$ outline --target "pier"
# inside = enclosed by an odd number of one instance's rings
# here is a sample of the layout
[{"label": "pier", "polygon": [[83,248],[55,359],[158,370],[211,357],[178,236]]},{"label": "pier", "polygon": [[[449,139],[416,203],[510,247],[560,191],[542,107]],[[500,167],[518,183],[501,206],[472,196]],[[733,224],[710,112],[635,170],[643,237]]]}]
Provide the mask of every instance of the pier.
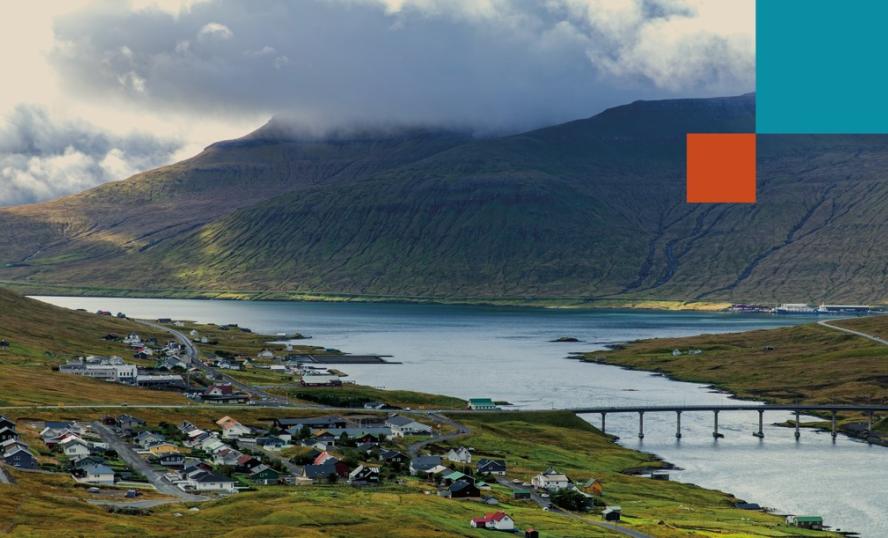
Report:
[{"label": "pier", "polygon": [[682,439],[681,422],[682,414],[688,412],[709,412],[713,414],[713,428],[712,435],[715,440],[724,436],[719,431],[719,413],[724,412],[758,412],[758,429],[751,434],[759,439],[764,439],[764,415],[766,411],[780,411],[793,413],[795,417],[794,435],[797,440],[801,438],[800,427],[800,415],[817,413],[828,414],[831,425],[831,435],[834,441],[838,435],[837,424],[837,415],[841,412],[857,412],[867,415],[867,432],[872,432],[874,415],[879,412],[888,413],[888,405],[818,404],[741,404],[735,405],[727,404],[725,405],[698,405],[652,406],[596,407],[572,408],[567,410],[576,414],[599,414],[601,418],[601,431],[606,432],[606,418],[608,414],[638,414],[639,422],[638,435],[639,439],[644,439],[644,414],[661,413],[674,413],[676,417],[675,439]]}]

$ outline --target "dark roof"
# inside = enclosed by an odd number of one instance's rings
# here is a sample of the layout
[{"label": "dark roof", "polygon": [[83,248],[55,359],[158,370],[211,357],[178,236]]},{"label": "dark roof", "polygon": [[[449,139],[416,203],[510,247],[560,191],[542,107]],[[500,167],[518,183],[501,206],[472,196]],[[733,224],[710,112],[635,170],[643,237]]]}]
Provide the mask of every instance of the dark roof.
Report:
[{"label": "dark roof", "polygon": [[441,456],[432,455],[430,456],[420,456],[416,457],[411,460],[411,465],[414,469],[421,470],[425,470],[441,464]]},{"label": "dark roof", "polygon": [[506,464],[504,460],[480,459],[477,463],[477,469],[480,470],[487,468],[491,468],[497,470],[506,470]]},{"label": "dark roof", "polygon": [[304,466],[304,473],[306,477],[314,479],[327,477],[332,474],[337,474],[336,462],[333,461],[329,461],[319,465],[314,465],[312,464]]},{"label": "dark roof", "polygon": [[204,471],[194,476],[193,479],[197,482],[204,483],[227,482],[233,482],[233,480],[227,477],[208,471]]}]

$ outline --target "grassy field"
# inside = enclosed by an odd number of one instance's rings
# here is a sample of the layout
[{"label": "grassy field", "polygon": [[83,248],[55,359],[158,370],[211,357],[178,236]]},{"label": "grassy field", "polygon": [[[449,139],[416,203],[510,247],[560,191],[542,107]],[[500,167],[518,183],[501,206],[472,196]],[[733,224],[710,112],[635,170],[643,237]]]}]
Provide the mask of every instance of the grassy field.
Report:
[{"label": "grassy field", "polygon": [[[684,338],[646,340],[631,343],[623,349],[591,352],[585,355],[586,360],[664,373],[679,380],[711,384],[742,397],[757,398],[774,402],[847,403],[888,403],[888,347],[868,340],[814,324],[793,327],[731,334],[707,335]],[[869,318],[841,322],[849,326],[873,329],[888,328],[888,318]],[[702,353],[695,355],[687,354],[688,349],[699,349]],[[682,351],[681,355],[673,356],[674,349]]]},{"label": "grassy field", "polygon": [[66,359],[88,354],[103,355],[119,355],[131,361],[129,349],[124,344],[106,341],[101,338],[110,333],[124,336],[133,330],[145,337],[154,336],[164,342],[168,335],[147,328],[132,321],[59,308],[0,289],[0,339],[6,339],[11,343],[8,348],[0,348],[0,405],[112,403],[182,403],[185,399],[179,394],[134,388],[51,371],[52,366],[64,363]]},{"label": "grassy field", "polygon": [[[18,484],[0,487],[0,531],[15,536],[42,536],[65,531],[84,536],[140,535],[145,536],[393,536],[397,537],[454,536],[484,537],[491,533],[470,529],[468,519],[494,509],[508,512],[521,528],[535,527],[546,537],[587,537],[614,535],[589,523],[602,520],[593,514],[570,518],[542,511],[529,501],[512,501],[508,490],[496,485],[491,492],[501,503],[495,508],[468,501],[452,501],[435,496],[430,486],[413,478],[374,489],[357,489],[346,486],[270,487],[201,505],[196,513],[179,504],[154,509],[146,516],[113,515],[84,501],[90,496],[82,489],[71,487],[70,478],[13,472]],[[474,433],[465,443],[475,448],[478,456],[505,456],[515,476],[526,478],[554,463],[574,479],[597,478],[604,483],[604,500],[624,506],[625,524],[658,537],[701,536],[823,536],[827,533],[801,533],[783,526],[781,517],[733,509],[731,496],[689,485],[621,474],[626,469],[659,464],[648,455],[617,446],[572,414],[547,412],[481,416],[464,420]],[[181,410],[147,410],[135,413],[151,423],[187,419],[206,427],[222,412]],[[230,413],[244,423],[258,425],[274,416],[289,414],[284,410],[247,410]],[[64,416],[84,420],[99,416],[99,411],[73,410]],[[51,413],[41,413],[30,418],[60,417]]]}]

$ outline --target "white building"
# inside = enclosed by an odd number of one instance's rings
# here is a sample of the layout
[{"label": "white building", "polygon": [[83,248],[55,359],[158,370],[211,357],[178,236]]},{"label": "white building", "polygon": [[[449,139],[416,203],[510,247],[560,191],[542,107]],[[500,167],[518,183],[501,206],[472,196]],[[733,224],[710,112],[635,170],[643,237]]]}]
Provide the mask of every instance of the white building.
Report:
[{"label": "white building", "polygon": [[532,482],[533,487],[550,491],[554,491],[567,488],[571,485],[569,478],[565,475],[558,472],[553,468],[549,468],[548,470],[533,477]]},{"label": "white building", "polygon": [[97,465],[89,465],[83,469],[84,476],[78,480],[84,483],[100,485],[113,485],[115,481],[115,476],[113,470],[106,466],[101,464]]},{"label": "white building", "polygon": [[471,453],[469,449],[464,447],[460,447],[456,449],[451,449],[446,455],[446,459],[451,462],[458,463],[466,464],[470,464],[472,459]]},{"label": "white building", "polygon": [[138,375],[138,368],[134,365],[127,364],[119,357],[100,357],[90,356],[85,358],[81,358],[70,361],[66,364],[59,367],[60,372],[113,382],[126,383],[135,383]]},{"label": "white building", "polygon": [[432,427],[426,425],[404,416],[394,415],[387,418],[385,424],[391,429],[394,436],[399,437],[403,437],[407,435],[415,435],[428,434],[432,433]]}]

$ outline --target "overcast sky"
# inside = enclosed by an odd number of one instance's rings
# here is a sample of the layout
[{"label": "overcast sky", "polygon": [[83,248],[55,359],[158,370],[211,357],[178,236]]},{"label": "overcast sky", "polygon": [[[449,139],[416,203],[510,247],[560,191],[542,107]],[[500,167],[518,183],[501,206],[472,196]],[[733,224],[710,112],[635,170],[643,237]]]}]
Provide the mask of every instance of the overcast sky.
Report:
[{"label": "overcast sky", "polygon": [[282,111],[302,126],[317,130],[359,124],[415,124],[469,127],[485,132],[514,131],[593,115],[607,107],[638,99],[742,94],[754,90],[754,0],[262,0],[107,0],[48,1],[4,4],[0,25],[0,63],[6,70],[0,89],[0,206],[58,197],[192,155],[211,142],[243,135]]}]

